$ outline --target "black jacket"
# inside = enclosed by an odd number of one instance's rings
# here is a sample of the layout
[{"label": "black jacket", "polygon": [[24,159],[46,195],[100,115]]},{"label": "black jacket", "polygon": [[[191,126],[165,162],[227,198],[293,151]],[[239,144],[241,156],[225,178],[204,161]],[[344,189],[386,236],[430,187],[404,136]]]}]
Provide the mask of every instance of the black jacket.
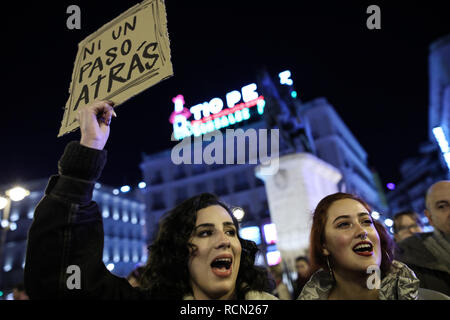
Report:
[{"label": "black jacket", "polygon": [[[99,177],[106,160],[106,151],[101,151],[85,147],[76,142],[71,142],[67,146],[58,166],[59,175],[51,176],[43,198],[35,209],[34,219],[28,234],[28,239],[24,279],[27,293],[31,299],[47,299],[51,298],[68,299],[84,299],[88,298],[103,299],[150,299],[148,291],[138,288],[133,288],[126,279],[115,276],[108,271],[102,261],[104,235],[103,231],[102,216],[96,203],[92,201],[92,196],[95,182]],[[69,267],[73,265],[79,267],[81,288],[79,289],[67,284],[69,278],[75,274]]]},{"label": "black jacket", "polygon": [[432,237],[433,233],[417,233],[410,237],[409,237],[398,243],[398,249],[396,253],[396,259],[408,265],[420,280],[420,287],[428,289],[435,290],[450,296],[450,274],[441,268],[436,257],[428,250],[424,244],[428,237]]}]

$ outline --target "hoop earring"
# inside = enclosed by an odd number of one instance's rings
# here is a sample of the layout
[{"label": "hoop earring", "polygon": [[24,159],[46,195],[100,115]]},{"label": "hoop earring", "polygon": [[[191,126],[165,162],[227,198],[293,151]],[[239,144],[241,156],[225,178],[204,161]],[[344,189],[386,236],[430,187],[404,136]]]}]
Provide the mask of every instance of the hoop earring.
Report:
[{"label": "hoop earring", "polygon": [[389,261],[392,261],[390,256],[387,250],[384,250],[387,257]]},{"label": "hoop earring", "polygon": [[329,256],[326,256],[327,265],[329,270],[330,275],[333,281],[335,281],[334,275],[332,269],[330,265],[329,258]]}]

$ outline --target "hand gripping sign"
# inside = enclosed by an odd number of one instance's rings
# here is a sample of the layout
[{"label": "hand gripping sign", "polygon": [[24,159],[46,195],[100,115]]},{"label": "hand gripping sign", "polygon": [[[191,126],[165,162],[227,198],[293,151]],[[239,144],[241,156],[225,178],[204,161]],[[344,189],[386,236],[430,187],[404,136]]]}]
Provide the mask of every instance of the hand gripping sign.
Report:
[{"label": "hand gripping sign", "polygon": [[79,125],[75,118],[78,109],[82,108],[96,100],[110,100],[117,106],[137,94],[165,79],[173,75],[172,65],[170,58],[170,44],[167,31],[167,24],[164,0],[146,0],[131,8],[80,42],[74,66],[71,84],[69,90],[70,95],[65,107],[64,115],[58,137],[75,130]]}]

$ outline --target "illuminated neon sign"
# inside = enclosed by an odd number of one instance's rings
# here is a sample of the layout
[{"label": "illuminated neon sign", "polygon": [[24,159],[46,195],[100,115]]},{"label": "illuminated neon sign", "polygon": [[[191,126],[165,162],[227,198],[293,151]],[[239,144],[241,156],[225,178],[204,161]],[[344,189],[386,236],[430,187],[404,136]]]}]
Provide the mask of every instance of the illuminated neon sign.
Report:
[{"label": "illuminated neon sign", "polygon": [[[174,106],[174,111],[168,120],[173,124],[174,139],[180,140],[191,135],[198,136],[250,119],[251,115],[250,108],[257,106],[257,114],[263,114],[265,104],[264,97],[257,94],[257,85],[253,83],[242,87],[241,91],[234,90],[225,95],[226,108],[221,98],[214,98],[207,102],[195,105],[188,109],[184,107],[185,101],[183,95],[178,95],[172,99]],[[192,116],[194,118],[189,120]]]}]

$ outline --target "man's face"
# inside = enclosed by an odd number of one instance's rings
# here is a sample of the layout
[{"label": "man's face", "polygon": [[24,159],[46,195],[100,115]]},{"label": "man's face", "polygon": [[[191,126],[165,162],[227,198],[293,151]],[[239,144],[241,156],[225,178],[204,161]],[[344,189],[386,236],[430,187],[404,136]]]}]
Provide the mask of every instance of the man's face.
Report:
[{"label": "man's face", "polygon": [[296,269],[298,274],[303,277],[306,277],[309,271],[309,267],[308,263],[304,260],[298,260],[300,261],[296,261]]},{"label": "man's face", "polygon": [[396,232],[394,235],[395,241],[398,242],[411,236],[416,233],[424,232],[421,226],[416,223],[415,219],[410,215],[405,215],[407,214],[403,215],[402,215],[396,219],[395,220]]},{"label": "man's face", "polygon": [[450,234],[450,181],[442,181],[433,185],[430,190],[428,194],[425,213],[431,225],[442,232],[446,234]]}]

